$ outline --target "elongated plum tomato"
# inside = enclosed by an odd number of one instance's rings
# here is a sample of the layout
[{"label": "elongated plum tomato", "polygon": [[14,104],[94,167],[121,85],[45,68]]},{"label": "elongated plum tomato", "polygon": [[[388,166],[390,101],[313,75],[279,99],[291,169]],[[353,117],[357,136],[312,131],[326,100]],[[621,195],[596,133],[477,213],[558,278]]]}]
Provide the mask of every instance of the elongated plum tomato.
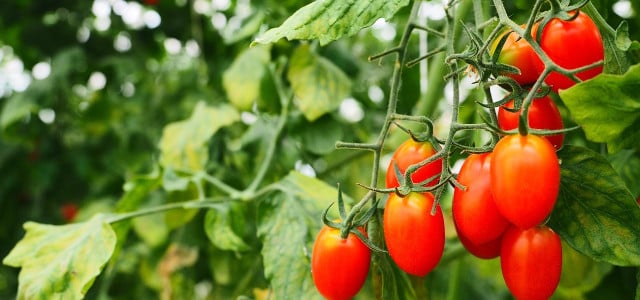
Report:
[{"label": "elongated plum tomato", "polygon": [[[604,59],[604,49],[602,39],[597,27],[590,17],[583,12],[579,12],[576,18],[566,21],[555,18],[549,21],[542,31],[540,42],[541,47],[553,62],[563,68],[570,69],[586,66]],[[569,78],[556,72],[552,72],[544,81],[555,91],[573,86],[575,82]],[[575,74],[582,80],[587,80],[601,73],[603,68],[600,66]],[[541,73],[545,67],[541,60],[535,62],[536,71]]]},{"label": "elongated plum tomato", "polygon": [[505,34],[508,34],[498,57],[498,62],[516,67],[520,70],[520,74],[509,73],[503,74],[512,78],[521,85],[526,85],[535,83],[540,74],[535,67],[535,64],[541,61],[529,43],[523,38],[513,31],[504,32],[499,38],[497,38],[492,47],[492,54],[495,52],[500,41],[504,38]]},{"label": "elongated plum tomato", "polygon": [[502,239],[502,235],[494,240],[481,244],[475,244],[469,241],[466,237],[462,235],[458,235],[459,240],[468,252],[477,257],[483,259],[490,259],[498,257],[500,253]]},{"label": "elongated plum tomato", "polygon": [[[530,128],[539,129],[556,130],[564,128],[562,118],[556,105],[550,97],[546,96],[545,97],[534,99],[529,108],[528,122]],[[518,128],[519,120],[523,108],[516,112],[508,111],[514,108],[514,101],[512,100],[501,106],[498,112],[498,123],[500,128],[504,130],[510,130]],[[564,134],[556,134],[558,135],[545,136],[551,143],[555,149],[559,149],[562,147],[564,140]]]},{"label": "elongated plum tomato", "polygon": [[526,229],[512,227],[506,232],[502,242],[500,253],[502,274],[508,288],[517,300],[527,300],[548,299],[554,292],[558,285],[562,269],[562,247],[560,237],[551,229],[545,226]]},{"label": "elongated plum tomato", "polygon": [[[315,241],[312,256],[311,269],[312,267],[312,275],[316,288],[325,298],[333,300],[345,300],[350,299],[355,296],[362,287],[367,277],[369,271],[371,254],[369,249],[355,234],[350,233],[345,240],[341,238],[339,229],[329,227],[325,225],[319,233]],[[364,229],[360,229],[364,234]]]},{"label": "elongated plum tomato", "polygon": [[529,134],[525,135],[516,134],[504,137],[496,145],[493,152],[490,174],[491,188],[496,205],[501,214],[512,223],[524,229],[536,226],[546,219],[554,207],[558,194],[560,182],[560,171],[558,159],[554,148],[548,140],[539,136]]},{"label": "elongated plum tomato", "polygon": [[383,228],[386,244],[389,254],[398,267],[407,273],[418,276],[425,276],[436,267],[442,256],[444,249],[444,220],[440,206],[437,206],[435,215],[431,215],[431,211],[434,200],[432,193],[417,193],[413,192],[402,198],[396,194],[390,194],[385,207],[383,218]]},{"label": "elongated plum tomato", "polygon": [[[409,166],[422,161],[434,155],[436,152],[432,145],[428,142],[417,142],[412,139],[408,139],[396,149],[388,166],[386,176],[386,188],[392,188],[400,186],[397,178],[394,165],[397,164],[398,167],[402,174],[404,174]],[[440,173],[442,168],[442,159],[438,159],[423,166],[413,173],[411,178],[414,183],[420,183]],[[440,179],[434,179],[424,186],[432,186],[438,183]]]},{"label": "elongated plum tomato", "polygon": [[490,170],[492,158],[491,152],[481,154],[472,154],[468,156],[462,165],[457,178],[458,182],[466,187],[466,190],[455,187],[452,203],[452,212],[455,225],[459,237],[464,238],[473,244],[480,245],[495,240],[503,234],[509,223],[499,212],[494,201],[490,181]]}]

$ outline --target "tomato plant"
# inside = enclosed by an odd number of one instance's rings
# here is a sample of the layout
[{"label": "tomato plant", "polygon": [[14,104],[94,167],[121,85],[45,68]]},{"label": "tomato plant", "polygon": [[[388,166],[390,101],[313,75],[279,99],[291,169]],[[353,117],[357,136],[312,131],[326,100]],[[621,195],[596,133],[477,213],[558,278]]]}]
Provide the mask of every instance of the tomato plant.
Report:
[{"label": "tomato plant", "polygon": [[464,190],[457,187],[454,190],[452,205],[452,212],[456,228],[459,236],[463,237],[471,243],[477,245],[484,244],[497,239],[503,234],[509,224],[507,220],[501,215],[497,208],[491,191],[490,172],[492,157],[491,153],[484,153],[482,154],[472,154],[467,157],[459,171],[458,182],[466,187]]},{"label": "tomato plant", "polygon": [[512,227],[504,234],[500,252],[501,267],[504,279],[509,289],[516,299],[548,299],[554,292],[558,285],[562,269],[562,246],[560,238],[553,230],[544,226],[525,229]]},{"label": "tomato plant", "polygon": [[[499,256],[505,239],[499,214],[520,232],[549,227],[563,238],[567,267],[554,298],[637,298],[640,258],[640,210],[635,200],[640,190],[640,120],[637,91],[640,74],[638,0],[430,1],[352,0],[348,1],[210,0],[179,1],[137,0],[0,1],[0,157],[0,229],[0,299],[290,299],[353,298],[394,300],[431,299],[502,299],[509,296],[507,286],[494,282],[501,270],[497,262],[471,260],[467,252],[484,259]],[[560,125],[537,125],[537,106],[547,100],[532,100],[550,85],[553,100],[561,99],[565,142],[534,136]],[[503,119],[516,116],[499,110],[509,99],[522,99],[531,121],[518,131],[525,136],[504,136]],[[588,15],[597,27],[606,56],[602,74],[563,90],[567,76],[578,82],[598,58],[589,59],[598,41],[583,15]],[[73,218],[74,208],[60,211],[70,200],[83,210]],[[542,118],[560,119],[554,109]],[[390,155],[409,136],[425,143],[408,141]]]},{"label": "tomato plant", "polygon": [[[546,96],[544,97],[534,99],[529,108],[528,121],[530,128],[539,129],[556,130],[564,128],[562,118],[556,105],[550,97]],[[514,101],[512,100],[500,107],[498,114],[498,123],[501,129],[506,130],[518,129],[519,119],[523,108],[515,112],[511,111],[514,109]],[[564,134],[559,134],[555,135],[545,136],[556,149],[560,149],[564,142]]]},{"label": "tomato plant", "polygon": [[[583,12],[578,11],[576,17],[566,21],[556,18],[551,19],[543,29],[540,39],[540,45],[551,60],[561,67],[568,69],[572,69],[586,66],[604,59],[604,49],[601,35],[597,27],[590,17]],[[552,72],[544,81],[555,91],[569,88],[576,83],[566,76],[556,72]],[[594,68],[577,73],[576,76],[582,80],[587,80],[601,73],[603,68],[602,65]],[[535,61],[535,67],[538,72],[542,72],[545,67],[542,61]]]},{"label": "tomato plant", "polygon": [[556,202],[560,183],[560,169],[555,150],[548,140],[536,135],[524,135],[516,134],[504,137],[497,143],[494,149],[490,173],[491,187],[495,202],[502,215],[512,223],[523,228],[530,228],[543,222],[550,214]]},{"label": "tomato plant", "polygon": [[444,248],[444,220],[441,208],[437,206],[435,214],[430,214],[435,199],[431,193],[411,193],[405,197],[401,197],[396,194],[390,194],[384,209],[383,222],[383,229],[386,245],[390,256],[399,268],[410,274],[418,276],[425,276],[435,268],[443,254]]},{"label": "tomato plant", "polygon": [[[319,292],[328,299],[335,300],[345,300],[350,299],[357,294],[362,287],[369,273],[371,254],[369,249],[355,234],[351,233],[344,240],[340,235],[340,229],[332,228],[325,225],[319,233],[315,241],[312,254],[311,265],[311,271],[314,283]],[[360,230],[364,233],[364,229]]]},{"label": "tomato plant", "polygon": [[[388,189],[400,186],[396,174],[395,168],[396,164],[401,174],[404,174],[409,166],[420,162],[434,155],[436,152],[432,145],[428,142],[418,142],[410,138],[403,143],[395,150],[386,172],[386,185]],[[411,177],[413,183],[421,183],[438,174],[439,174],[442,168],[442,159],[438,159],[421,167],[414,172]],[[439,179],[435,179],[424,184],[426,186],[432,186],[438,183]]]},{"label": "tomato plant", "polygon": [[520,74],[508,73],[503,74],[509,76],[521,85],[526,85],[534,83],[538,78],[540,74],[536,69],[535,64],[540,62],[540,60],[529,43],[513,31],[510,31],[505,33],[495,41],[492,48],[492,52],[495,52],[499,43],[504,39],[504,43],[498,57],[498,62],[504,64],[510,65],[519,69]]}]

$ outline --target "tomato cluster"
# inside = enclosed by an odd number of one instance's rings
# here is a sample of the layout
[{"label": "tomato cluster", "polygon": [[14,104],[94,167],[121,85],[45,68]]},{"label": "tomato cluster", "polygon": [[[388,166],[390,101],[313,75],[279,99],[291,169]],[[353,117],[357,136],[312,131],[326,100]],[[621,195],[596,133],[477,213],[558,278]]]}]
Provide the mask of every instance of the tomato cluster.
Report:
[{"label": "tomato cluster", "polygon": [[[532,32],[534,39],[538,40],[541,48],[552,61],[561,68],[572,69],[588,66],[604,59],[604,49],[602,39],[597,27],[588,15],[577,10],[574,17],[566,21],[556,18],[551,19],[543,28],[539,40],[536,35],[540,22],[533,25]],[[495,52],[499,41],[505,39],[498,57],[498,62],[514,66],[520,70],[519,74],[508,73],[504,74],[512,78],[521,85],[533,84],[539,77],[545,69],[545,65],[535,52],[529,43],[514,32],[510,32],[506,37],[502,36],[494,44],[493,48]],[[576,83],[565,75],[553,71],[545,79],[545,83],[550,86],[552,90],[556,91],[569,88]],[[580,79],[584,81],[594,77],[602,72],[602,66],[598,66],[575,74]]]},{"label": "tomato cluster", "polygon": [[488,259],[500,256],[503,276],[508,287],[517,299],[546,299],[551,296],[558,284],[561,271],[562,252],[560,238],[549,228],[544,225],[555,204],[560,184],[560,170],[556,150],[549,140],[539,136],[514,134],[503,137],[496,145],[492,152],[480,154],[471,154],[464,162],[458,174],[458,180],[465,188],[454,188],[452,208],[454,222],[460,241],[471,254],[481,258]]}]

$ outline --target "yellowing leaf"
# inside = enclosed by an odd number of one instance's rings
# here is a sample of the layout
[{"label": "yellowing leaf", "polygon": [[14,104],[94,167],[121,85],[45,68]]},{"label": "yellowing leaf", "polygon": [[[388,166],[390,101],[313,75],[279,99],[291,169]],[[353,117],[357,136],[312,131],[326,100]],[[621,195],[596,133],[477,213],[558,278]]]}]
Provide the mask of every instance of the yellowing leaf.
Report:
[{"label": "yellowing leaf", "polygon": [[319,39],[321,46],[345,36],[353,35],[363,28],[370,26],[380,18],[390,19],[401,8],[408,4],[409,0],[318,0],[307,5],[298,10],[279,27],[268,30],[256,38],[254,43],[273,43],[282,38],[293,39]]},{"label": "yellowing leaf", "polygon": [[343,99],[349,95],[351,88],[351,81],[340,69],[331,62],[317,55],[309,49],[309,45],[302,45],[295,50],[291,58],[289,70],[287,75],[290,82],[296,98],[296,103],[298,107],[309,121],[314,121],[326,113],[335,109],[339,106]]},{"label": "yellowing leaf", "polygon": [[208,154],[206,145],[209,139],[221,128],[229,125],[239,120],[239,114],[236,109],[229,105],[221,105],[214,107],[208,106],[203,102],[199,102],[196,106],[190,118],[186,120],[172,123],[165,127],[160,142],[161,157],[160,162],[163,166],[173,168],[177,170],[185,170],[198,171],[203,169],[208,159]]},{"label": "yellowing leaf", "polygon": [[112,255],[116,244],[116,236],[112,228],[105,220],[104,215],[98,215],[85,222],[59,226],[50,225],[28,222],[23,225],[26,231],[25,236],[3,260],[3,264],[22,268],[19,277],[18,299],[82,299],[94,280],[100,273],[102,268]]},{"label": "yellowing leaf", "polygon": [[267,65],[270,60],[270,54],[269,47],[254,47],[246,50],[240,54],[223,74],[223,86],[230,101],[235,107],[241,110],[249,110],[252,106],[261,96],[261,86],[265,80],[264,78],[267,72]]}]

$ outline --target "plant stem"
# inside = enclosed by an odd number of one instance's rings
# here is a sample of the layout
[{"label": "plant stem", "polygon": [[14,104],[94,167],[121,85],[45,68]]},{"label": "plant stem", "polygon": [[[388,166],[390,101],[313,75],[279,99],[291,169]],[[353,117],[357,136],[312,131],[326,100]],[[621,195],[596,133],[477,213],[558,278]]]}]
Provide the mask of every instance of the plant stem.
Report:
[{"label": "plant stem", "polygon": [[276,151],[280,136],[286,124],[289,111],[289,107],[292,99],[292,95],[287,95],[284,91],[284,87],[279,75],[272,69],[272,76],[274,80],[278,94],[281,99],[282,106],[277,125],[274,135],[268,147],[267,152],[262,162],[256,175],[245,191],[242,192],[245,197],[251,197],[251,194],[258,188],[265,176],[272,161]]}]

